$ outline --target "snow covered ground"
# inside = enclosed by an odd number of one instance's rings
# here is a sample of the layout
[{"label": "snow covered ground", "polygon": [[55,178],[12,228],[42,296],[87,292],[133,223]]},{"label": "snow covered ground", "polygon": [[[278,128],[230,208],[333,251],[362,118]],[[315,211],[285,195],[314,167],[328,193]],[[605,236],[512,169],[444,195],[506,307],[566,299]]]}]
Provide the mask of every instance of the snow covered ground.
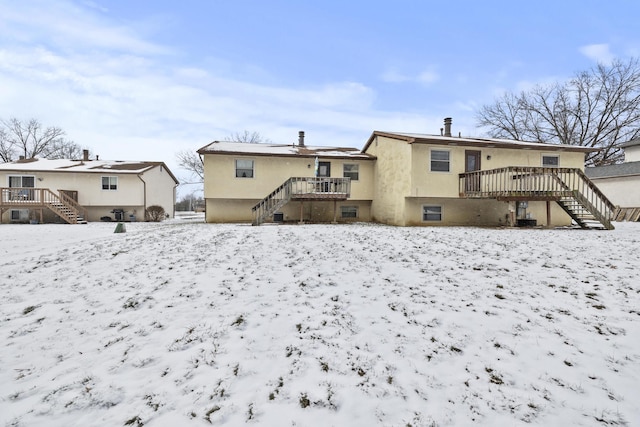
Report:
[{"label": "snow covered ground", "polygon": [[201,426],[214,425],[309,426],[416,426],[517,425],[574,426],[640,425],[640,223],[618,223],[615,231],[449,228],[402,228],[369,224],[282,226],[216,225],[177,220],[158,224],[131,223],[124,234],[113,234],[115,224],[61,225],[0,225],[0,419],[5,426]]}]

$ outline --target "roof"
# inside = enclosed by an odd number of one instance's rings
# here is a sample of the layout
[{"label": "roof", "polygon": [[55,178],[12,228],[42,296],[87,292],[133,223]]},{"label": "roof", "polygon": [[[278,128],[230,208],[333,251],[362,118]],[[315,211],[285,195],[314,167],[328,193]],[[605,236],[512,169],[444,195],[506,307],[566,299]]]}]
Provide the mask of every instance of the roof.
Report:
[{"label": "roof", "polygon": [[197,150],[199,154],[223,154],[265,156],[292,157],[300,157],[343,158],[365,160],[372,160],[376,157],[362,152],[358,148],[344,147],[304,146],[288,144],[242,143],[234,142],[215,141]]},{"label": "roof", "polygon": [[585,168],[585,174],[590,178],[601,178],[618,177],[640,175],[640,161],[609,165]]},{"label": "roof", "polygon": [[640,138],[626,142],[620,146],[624,148],[629,147],[636,146],[640,145]]},{"label": "roof", "polygon": [[491,148],[532,149],[555,151],[594,152],[600,149],[594,148],[571,145],[542,143],[503,139],[468,137],[459,137],[423,134],[379,131],[374,131],[361,151],[365,152],[377,136],[381,136],[405,141],[410,144],[416,143],[421,144],[450,145]]},{"label": "roof", "polygon": [[162,166],[177,184],[178,180],[163,162],[141,161],[83,160],[57,159],[55,160],[35,158],[29,159],[0,164],[0,172],[14,171],[25,172],[63,172],[86,173],[135,174],[143,173],[155,167]]}]

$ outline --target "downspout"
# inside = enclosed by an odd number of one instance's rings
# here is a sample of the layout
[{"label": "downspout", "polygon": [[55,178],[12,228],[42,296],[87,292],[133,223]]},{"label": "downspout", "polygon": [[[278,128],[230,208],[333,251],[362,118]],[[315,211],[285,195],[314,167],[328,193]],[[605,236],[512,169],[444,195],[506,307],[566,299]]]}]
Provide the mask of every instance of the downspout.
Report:
[{"label": "downspout", "polygon": [[146,187],[146,183],[142,177],[142,173],[138,173],[140,174],[137,174],[138,178],[142,181],[143,185],[143,212],[142,212],[144,220],[146,220],[147,199]]}]

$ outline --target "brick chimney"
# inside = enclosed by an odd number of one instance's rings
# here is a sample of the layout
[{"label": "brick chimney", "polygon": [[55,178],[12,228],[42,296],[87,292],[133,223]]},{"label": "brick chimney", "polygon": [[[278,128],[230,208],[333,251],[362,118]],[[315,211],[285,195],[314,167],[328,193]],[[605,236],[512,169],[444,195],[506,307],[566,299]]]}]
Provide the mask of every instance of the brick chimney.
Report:
[{"label": "brick chimney", "polygon": [[445,118],[444,121],[444,136],[447,137],[452,137],[451,132],[452,118]]},{"label": "brick chimney", "polygon": [[298,144],[300,147],[304,147],[305,145],[304,141],[305,133],[304,131],[299,131],[299,137]]}]

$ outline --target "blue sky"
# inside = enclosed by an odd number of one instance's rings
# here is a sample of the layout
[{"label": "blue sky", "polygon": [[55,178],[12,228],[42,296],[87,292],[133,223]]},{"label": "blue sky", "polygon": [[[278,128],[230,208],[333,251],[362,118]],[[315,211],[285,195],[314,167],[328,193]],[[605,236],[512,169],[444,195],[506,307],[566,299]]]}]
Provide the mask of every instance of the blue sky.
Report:
[{"label": "blue sky", "polygon": [[535,2],[493,1],[288,1],[248,0],[210,1],[120,0],[105,1],[0,0],[0,118],[38,118],[43,124],[63,127],[68,137],[104,159],[165,161],[181,180],[190,180],[174,161],[177,150],[196,149],[237,132],[256,131],[276,143],[295,143],[298,130],[305,130],[308,144],[361,147],[373,130],[439,134],[444,117],[453,117],[453,132],[468,136],[482,135],[474,120],[476,111],[506,91],[519,91],[540,83],[563,80],[598,63],[640,55],[639,3],[630,1],[539,1]]}]

